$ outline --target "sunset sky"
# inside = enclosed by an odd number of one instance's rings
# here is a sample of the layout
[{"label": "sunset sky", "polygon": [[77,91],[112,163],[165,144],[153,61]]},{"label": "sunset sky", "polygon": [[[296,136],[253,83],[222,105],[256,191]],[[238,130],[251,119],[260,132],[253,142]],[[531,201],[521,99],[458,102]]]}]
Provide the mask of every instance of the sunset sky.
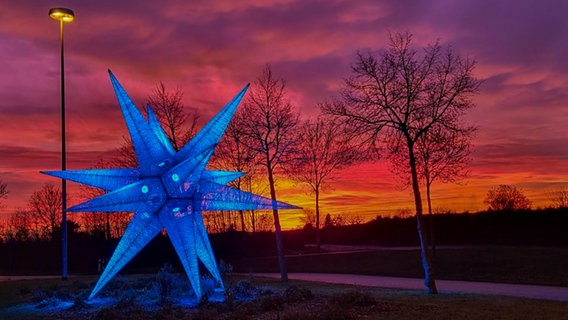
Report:
[{"label": "sunset sky", "polygon": [[[184,104],[200,110],[202,125],[248,82],[253,82],[268,62],[278,77],[285,79],[290,100],[305,120],[319,113],[316,104],[334,96],[349,73],[357,51],[379,50],[387,44],[388,32],[408,31],[414,34],[414,44],[421,46],[439,40],[444,45],[449,44],[460,54],[477,60],[476,76],[484,81],[475,100],[477,106],[466,118],[478,127],[470,177],[458,185],[433,184],[433,207],[470,212],[484,209],[483,200],[488,189],[499,184],[511,184],[523,189],[535,207],[550,205],[547,193],[568,182],[568,1],[546,1],[434,0],[430,1],[328,0],[309,1],[261,0],[184,1],[178,0],[148,1],[54,1],[38,0],[12,1],[2,0],[0,19],[0,180],[7,182],[10,193],[0,209],[0,217],[5,217],[26,203],[31,193],[47,181],[59,185],[59,180],[39,174],[39,170],[57,170],[60,166],[60,77],[58,23],[48,17],[49,8],[61,6],[75,10],[76,21],[65,25],[68,169],[88,168],[119,145],[126,130],[106,69],[111,69],[140,108],[159,80],[172,88],[178,86],[185,92]],[[321,200],[324,213],[354,214],[369,218],[378,214],[389,215],[398,209],[412,207],[410,190],[403,190],[384,162],[363,165],[342,171]],[[312,209],[311,197],[298,185],[281,182],[278,190],[281,200]],[[286,228],[299,226],[298,213],[281,213]]]}]

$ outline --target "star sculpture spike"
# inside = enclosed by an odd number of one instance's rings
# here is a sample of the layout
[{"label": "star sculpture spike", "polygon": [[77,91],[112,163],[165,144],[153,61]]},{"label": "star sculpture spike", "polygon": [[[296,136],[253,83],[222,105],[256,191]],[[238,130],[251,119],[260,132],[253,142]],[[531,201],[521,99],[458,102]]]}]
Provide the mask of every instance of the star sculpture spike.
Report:
[{"label": "star sculpture spike", "polygon": [[198,261],[202,262],[222,290],[223,285],[203,221],[202,211],[213,210],[295,209],[298,207],[232,188],[226,184],[240,177],[244,173],[205,169],[212,154],[249,86],[244,87],[198,134],[176,153],[150,106],[147,107],[148,120],[144,118],[113,74],[109,71],[111,81],[123,114],[137,157],[139,168],[100,169],[86,170],[49,171],[42,173],[102,189],[108,193],[66,209],[70,212],[134,212],[133,217],[89,298],[93,298],[128,262],[164,228],[174,246],[197,297],[201,298]]}]

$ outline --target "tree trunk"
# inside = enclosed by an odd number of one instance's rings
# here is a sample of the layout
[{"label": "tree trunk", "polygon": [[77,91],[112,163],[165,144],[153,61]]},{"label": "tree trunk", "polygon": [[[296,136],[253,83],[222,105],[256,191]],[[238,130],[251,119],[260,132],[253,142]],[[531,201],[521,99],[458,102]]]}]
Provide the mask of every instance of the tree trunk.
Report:
[{"label": "tree trunk", "polygon": [[253,210],[251,210],[251,216],[252,232],[255,233],[256,231],[256,226],[255,215],[255,211]]},{"label": "tree trunk", "polygon": [[281,228],[277,206],[276,201],[276,194],[272,169],[270,166],[267,166],[270,189],[271,199],[272,199],[273,215],[275,230],[275,234],[277,249],[278,260],[281,276],[281,282],[287,282],[288,278],[284,254],[284,250],[282,241]]},{"label": "tree trunk", "polygon": [[108,212],[105,213],[106,223],[106,228],[105,233],[106,239],[108,242],[111,238],[111,232],[110,217],[110,213]]},{"label": "tree trunk", "polygon": [[431,181],[427,181],[426,183],[427,193],[428,211],[429,215],[429,228],[430,238],[429,236],[431,251],[432,249],[432,257],[434,261],[434,259],[436,255],[436,251],[435,238],[434,229],[433,214],[431,202]]},{"label": "tree trunk", "polygon": [[422,265],[425,276],[424,283],[429,293],[434,294],[438,293],[436,286],[434,270],[432,266],[430,254],[425,242],[425,237],[422,202],[419,187],[418,177],[416,165],[416,161],[413,148],[413,142],[408,139],[407,143],[409,154],[409,162],[411,170],[412,180],[412,184],[416,210],[417,228],[420,244]]},{"label": "tree trunk", "polygon": [[[244,216],[244,210],[239,210],[239,212],[241,223],[241,231],[246,232],[246,228]],[[241,190],[241,178],[238,178],[237,185],[237,189],[240,190]]]},{"label": "tree trunk", "polygon": [[321,247],[320,227],[320,220],[319,201],[319,188],[316,188],[315,193],[315,205],[316,213],[315,211],[316,217],[316,240],[317,248],[320,249]]},{"label": "tree trunk", "polygon": [[244,212],[243,210],[239,210],[239,212],[241,223],[241,231],[246,232],[246,228],[244,216]]}]

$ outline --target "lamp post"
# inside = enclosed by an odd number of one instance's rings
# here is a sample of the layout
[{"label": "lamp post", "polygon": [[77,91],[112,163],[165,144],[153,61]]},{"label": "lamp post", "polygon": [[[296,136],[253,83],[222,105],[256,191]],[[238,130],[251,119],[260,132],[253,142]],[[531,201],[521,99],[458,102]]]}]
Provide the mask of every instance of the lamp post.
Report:
[{"label": "lamp post", "polygon": [[[61,134],[62,156],[62,170],[66,170],[65,119],[65,96],[64,73],[64,36],[63,29],[64,23],[72,22],[74,19],[74,13],[71,9],[63,8],[51,8],[49,11],[49,16],[53,19],[59,21],[61,56]],[[67,280],[68,276],[67,238],[67,218],[66,211],[67,207],[66,202],[66,180],[62,180],[62,220],[61,224],[62,240],[62,280]]]}]

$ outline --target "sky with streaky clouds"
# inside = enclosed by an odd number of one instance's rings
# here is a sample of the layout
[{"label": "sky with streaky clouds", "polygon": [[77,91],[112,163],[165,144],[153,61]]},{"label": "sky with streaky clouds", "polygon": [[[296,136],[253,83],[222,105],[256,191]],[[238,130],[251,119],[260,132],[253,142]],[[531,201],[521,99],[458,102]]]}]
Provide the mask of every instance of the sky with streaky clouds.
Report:
[{"label": "sky with streaky clouds", "polygon": [[[60,67],[58,23],[47,16],[50,7],[69,7],[75,11],[76,21],[65,25],[66,102],[68,169],[89,168],[121,143],[122,136],[127,134],[106,70],[111,69],[139,107],[144,106],[146,98],[161,80],[168,87],[180,87],[184,92],[184,105],[198,109],[204,124],[245,84],[254,81],[268,62],[276,76],[286,79],[288,96],[305,120],[318,114],[317,104],[334,96],[348,76],[357,51],[379,50],[387,45],[389,32],[412,32],[415,45],[422,46],[438,41],[477,61],[476,76],[484,81],[475,100],[477,107],[466,116],[468,120],[478,126],[470,177],[458,185],[434,184],[433,189],[434,207],[460,211],[484,210],[483,198],[491,185],[510,184],[522,188],[536,207],[549,205],[547,194],[561,185],[568,184],[568,120],[568,2],[560,0],[530,1],[450,0],[414,1],[345,0],[289,1],[282,0],[202,1],[165,0],[161,1],[53,1],[37,0],[15,1],[1,0],[0,29],[0,180],[7,182],[10,193],[0,209],[3,218],[24,205],[32,192],[46,182],[60,184],[58,180],[39,174],[39,170],[57,170],[60,166]],[[322,198],[323,213],[354,214],[369,218],[412,206],[410,190],[402,189],[383,162],[362,165],[341,171]],[[281,182],[279,192],[281,200],[312,208],[311,196],[298,186]],[[299,226],[298,213],[282,214],[285,227]]]}]

